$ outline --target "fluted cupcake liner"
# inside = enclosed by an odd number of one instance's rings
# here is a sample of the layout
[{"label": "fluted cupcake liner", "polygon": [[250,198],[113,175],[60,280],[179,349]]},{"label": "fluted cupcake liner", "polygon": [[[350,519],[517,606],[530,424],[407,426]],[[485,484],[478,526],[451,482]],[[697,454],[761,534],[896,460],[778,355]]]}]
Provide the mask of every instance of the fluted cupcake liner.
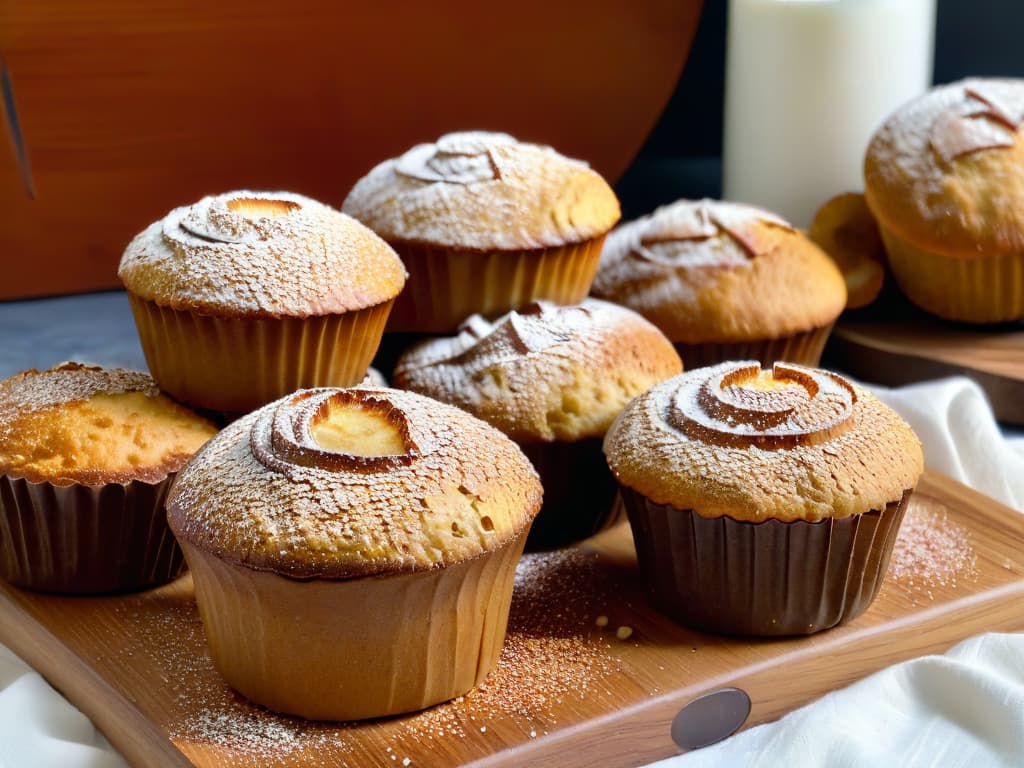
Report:
[{"label": "fluted cupcake liner", "polygon": [[894,277],[907,298],[924,310],[945,319],[979,323],[1006,322],[1024,318],[1024,253],[1014,253],[993,257],[973,256],[959,257],[926,251],[910,244],[884,226],[880,229]]},{"label": "fluted cupcake liner", "polygon": [[169,582],[183,572],[183,555],[167,525],[163,502],[173,475],[156,484],[134,481],[123,485],[114,483],[96,487],[78,484],[62,486],[0,475],[0,576],[16,586],[37,591],[71,594],[99,594],[132,591]]},{"label": "fluted cupcake liner", "polygon": [[765,368],[770,368],[776,361],[785,361],[815,368],[819,363],[826,343],[832,329],[832,323],[828,325],[783,337],[734,343],[721,343],[713,342],[694,344],[674,342],[674,346],[682,359],[686,370],[704,367],[735,360],[756,360]]},{"label": "fluted cupcake liner", "polygon": [[541,249],[484,252],[452,250],[405,243],[391,243],[399,254],[409,274],[404,290],[399,294],[387,326],[389,332],[410,331],[440,334],[451,333],[469,316],[475,313],[494,317],[538,299],[546,299],[558,304],[577,304],[587,295],[597,269],[604,238],[600,236],[580,243]]},{"label": "fluted cupcake liner", "polygon": [[471,560],[433,570],[342,580],[296,580],[224,561],[185,542],[183,546],[194,577],[197,602],[216,668],[231,686],[251,700],[274,711],[320,720],[355,720],[416,711],[466,693],[482,681],[497,662],[504,639],[516,566],[525,542],[525,533],[498,549]]},{"label": "fluted cupcake liner", "polygon": [[705,518],[693,511],[657,504],[623,485],[621,491],[633,532],[639,564],[655,607],[687,626],[718,633],[761,636],[811,634],[854,618],[868,608],[882,584],[897,534],[912,491],[883,509],[843,518],[831,518],[816,522],[767,520],[759,523],[738,521],[728,517]]},{"label": "fluted cupcake liner", "polygon": [[519,445],[539,473],[544,491],[543,505],[532,525],[526,544],[528,552],[565,546],[586,539],[614,523],[618,509],[615,503],[617,491],[615,480],[608,468],[602,449],[603,438],[588,438],[579,441],[523,444]]},{"label": "fluted cupcake liner", "polygon": [[301,388],[325,386],[350,387],[362,381],[378,347],[392,301],[348,313],[305,318],[226,318],[172,309],[128,293],[149,370],[161,388],[183,402],[198,408],[235,414],[245,413]]}]

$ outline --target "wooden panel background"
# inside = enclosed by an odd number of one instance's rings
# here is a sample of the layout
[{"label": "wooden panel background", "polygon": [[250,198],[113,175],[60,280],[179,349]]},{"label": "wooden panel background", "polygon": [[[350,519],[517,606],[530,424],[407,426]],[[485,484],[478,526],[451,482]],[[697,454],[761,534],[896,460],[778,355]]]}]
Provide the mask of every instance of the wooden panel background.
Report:
[{"label": "wooden panel background", "polygon": [[585,159],[613,181],[625,170],[666,104],[684,64],[699,15],[701,0],[646,0],[641,3],[526,0],[510,5],[454,0],[435,2],[344,3],[333,0],[220,0],[211,3],[194,0],[6,0],[0,4],[0,50],[10,71],[36,191],[35,201],[26,194],[7,135],[0,142],[0,299],[116,287],[116,264],[131,236],[172,208],[208,194],[239,188],[289,189],[338,206],[355,180],[379,161],[447,131],[471,128],[506,130],[522,139],[549,143],[569,155]]}]

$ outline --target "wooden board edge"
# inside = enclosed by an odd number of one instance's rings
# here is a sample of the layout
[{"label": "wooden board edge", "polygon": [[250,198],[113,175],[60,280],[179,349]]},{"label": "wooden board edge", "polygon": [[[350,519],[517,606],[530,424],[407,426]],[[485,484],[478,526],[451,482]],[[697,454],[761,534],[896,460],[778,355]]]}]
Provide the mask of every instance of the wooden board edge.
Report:
[{"label": "wooden board edge", "polygon": [[[1002,374],[970,367],[938,357],[930,357],[864,336],[855,330],[839,325],[832,333],[826,355],[830,364],[868,382],[891,386],[900,386],[917,383],[927,380],[955,376],[964,376],[975,381],[985,393],[999,421],[1017,425],[1024,425],[1024,398],[1020,395],[1024,387],[1024,382]],[[907,358],[913,360],[913,366],[907,366]]]},{"label": "wooden board edge", "polygon": [[24,661],[46,679],[48,683],[90,719],[95,726],[131,765],[143,767],[157,764],[182,768],[195,767],[155,723],[143,716],[134,704],[98,674],[91,665],[68,648],[60,639],[41,624],[13,597],[0,589],[0,640]]},{"label": "wooden board edge", "polygon": [[[826,685],[815,685],[808,675],[801,676],[799,690],[791,691],[792,679],[784,658],[759,663],[713,679],[702,685],[677,690],[569,728],[536,741],[523,744],[467,764],[470,768],[504,768],[558,765],[562,768],[594,768],[597,752],[592,744],[599,744],[600,764],[639,766],[681,754],[669,735],[672,720],[684,705],[700,694],[731,685],[751,692],[752,710],[741,731],[776,719],[837,689],[832,678]],[[943,653],[963,640],[988,631],[1024,631],[1024,615],[1005,606],[1024,603],[1024,580],[913,615],[902,622],[887,624],[885,633],[873,628],[846,635],[818,649],[823,663],[831,665],[836,657],[856,646],[858,655],[870,656],[870,663],[844,681],[847,686],[896,663],[927,655]],[[936,611],[947,612],[950,605],[956,606],[957,630],[953,638],[937,629],[921,631]],[[761,697],[757,691],[772,692]]]}]

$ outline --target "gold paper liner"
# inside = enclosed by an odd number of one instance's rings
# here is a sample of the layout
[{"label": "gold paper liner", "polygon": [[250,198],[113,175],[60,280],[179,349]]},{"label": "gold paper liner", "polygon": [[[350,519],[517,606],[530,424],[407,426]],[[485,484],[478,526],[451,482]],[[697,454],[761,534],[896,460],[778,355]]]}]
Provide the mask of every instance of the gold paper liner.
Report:
[{"label": "gold paper liner", "polygon": [[602,450],[603,437],[570,442],[519,444],[523,451],[537,470],[544,490],[543,506],[533,522],[526,544],[527,552],[566,546],[586,539],[616,522],[619,509],[616,503],[617,485],[609,469]]},{"label": "gold paper liner", "polygon": [[184,403],[202,409],[238,414],[245,413],[302,388],[325,386],[349,387],[361,382],[377,350],[392,301],[349,313],[305,318],[221,318],[168,308],[128,293],[148,367],[159,387]]},{"label": "gold paper liner", "polygon": [[752,636],[804,635],[827,629],[857,616],[867,609],[881,588],[896,537],[912,492],[907,489],[900,500],[887,505],[884,510],[813,522],[768,520],[757,524],[725,517],[705,518],[693,511],[655,503],[623,485],[620,489],[634,535],[639,564],[654,606],[680,623],[711,632]]},{"label": "gold paper liner", "polygon": [[927,312],[949,320],[977,323],[1007,322],[1024,318],[1024,253],[1014,253],[991,257],[953,257],[924,250],[910,244],[885,227],[880,228],[892,271],[897,283],[909,300]]},{"label": "gold paper liner", "polygon": [[173,475],[154,485],[138,481],[92,487],[79,484],[64,486],[0,476],[0,576],[16,586],[37,591],[71,594],[102,594],[138,590],[172,581],[183,571],[183,556],[167,524],[163,501]]},{"label": "gold paper liner", "polygon": [[441,334],[451,334],[468,316],[477,313],[493,318],[537,299],[546,299],[558,304],[577,304],[587,295],[596,272],[605,235],[581,242],[552,248],[513,251],[474,252],[430,247],[405,243],[391,243],[400,256],[409,274],[404,290],[398,297],[387,327],[388,332],[408,331]]},{"label": "gold paper liner", "polygon": [[686,370],[715,365],[726,361],[755,360],[761,363],[762,368],[770,368],[775,361],[784,361],[811,367],[818,366],[832,328],[831,324],[784,337],[733,343],[717,343],[713,342],[694,344],[673,342]]},{"label": "gold paper liner", "polygon": [[231,686],[251,700],[274,711],[319,720],[356,720],[416,711],[466,693],[480,683],[497,662],[504,639],[515,572],[525,539],[525,532],[501,548],[465,562],[435,570],[344,580],[298,580],[229,563],[184,541],[183,546],[194,577],[196,599],[216,668]]}]

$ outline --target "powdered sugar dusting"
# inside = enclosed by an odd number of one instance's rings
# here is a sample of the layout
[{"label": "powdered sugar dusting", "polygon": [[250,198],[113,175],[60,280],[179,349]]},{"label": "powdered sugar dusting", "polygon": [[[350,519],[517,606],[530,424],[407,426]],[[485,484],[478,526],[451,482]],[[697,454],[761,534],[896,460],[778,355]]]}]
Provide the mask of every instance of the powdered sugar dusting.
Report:
[{"label": "powdered sugar dusting", "polygon": [[0,431],[17,416],[70,403],[85,401],[97,394],[117,394],[140,391],[148,396],[157,396],[159,391],[154,381],[147,373],[119,368],[104,368],[71,362],[65,362],[44,371],[31,369],[0,382]]},{"label": "powdered sugar dusting", "polygon": [[477,250],[514,250],[544,248],[580,242],[605,234],[620,217],[618,202],[608,184],[584,163],[564,157],[549,147],[520,142],[505,134],[476,131],[444,135],[437,142],[415,146],[399,158],[383,161],[353,187],[342,208],[393,243],[411,242]]},{"label": "powdered sugar dusting", "polygon": [[127,247],[117,274],[133,294],[175,309],[234,316],[258,314],[279,317],[310,317],[362,309],[394,298],[404,285],[405,270],[392,248],[356,220],[308,198],[291,193],[239,191],[202,199],[191,206],[177,208],[139,234]]},{"label": "powdered sugar dusting", "polygon": [[[590,551],[568,550],[524,556],[518,567],[505,645],[496,667],[480,687],[459,698],[412,715],[357,723],[319,723],[275,714],[251,704],[230,689],[214,670],[192,600],[183,598],[139,601],[135,608],[121,607],[121,617],[135,642],[130,648],[145,647],[162,673],[158,683],[174,695],[175,705],[168,736],[188,755],[212,750],[239,765],[276,766],[320,759],[331,764],[359,766],[370,760],[374,764],[430,765],[410,757],[410,753],[451,754],[451,740],[476,739],[486,741],[496,732],[520,734],[521,739],[538,738],[557,729],[559,705],[572,700],[591,702],[607,694],[601,682],[621,671],[621,661],[612,651],[611,636],[593,627],[593,616],[606,605],[615,584]],[[118,653],[135,653],[126,645]]]},{"label": "powdered sugar dusting", "polygon": [[912,497],[892,552],[888,574],[889,578],[904,584],[913,591],[934,599],[933,590],[938,587],[956,587],[959,582],[977,577],[977,556],[972,546],[970,533],[966,527],[949,520],[945,506],[929,499]]}]

